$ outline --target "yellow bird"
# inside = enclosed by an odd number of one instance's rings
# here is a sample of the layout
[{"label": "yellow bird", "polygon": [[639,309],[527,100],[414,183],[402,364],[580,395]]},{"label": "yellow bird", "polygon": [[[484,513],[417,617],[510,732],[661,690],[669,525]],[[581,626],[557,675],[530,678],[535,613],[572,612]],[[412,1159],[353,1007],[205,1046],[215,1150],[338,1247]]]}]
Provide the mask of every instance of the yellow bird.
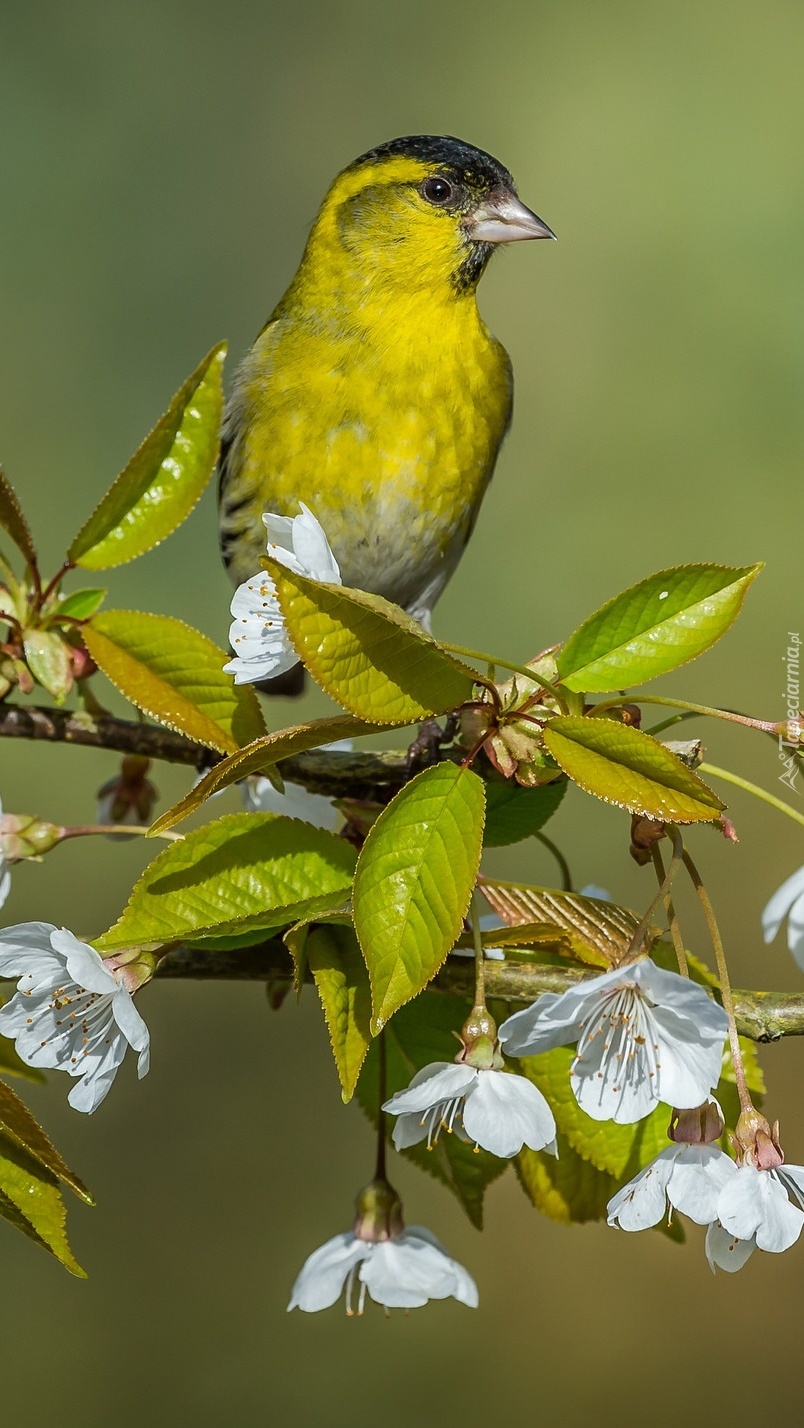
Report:
[{"label": "yellow bird", "polygon": [[336,178],[322,204],[294,279],[237,372],[224,416],[219,491],[222,553],[234,583],[246,582],[259,568],[265,540],[262,512],[297,515],[301,499],[320,521],[340,568],[344,584],[392,599],[429,627],[430,615],[470,536],[512,412],[512,375],[509,357],[478,315],[476,286],[497,244],[556,235],[518,199],[511,174],[492,156],[453,137],[418,136],[395,139],[359,157]]}]

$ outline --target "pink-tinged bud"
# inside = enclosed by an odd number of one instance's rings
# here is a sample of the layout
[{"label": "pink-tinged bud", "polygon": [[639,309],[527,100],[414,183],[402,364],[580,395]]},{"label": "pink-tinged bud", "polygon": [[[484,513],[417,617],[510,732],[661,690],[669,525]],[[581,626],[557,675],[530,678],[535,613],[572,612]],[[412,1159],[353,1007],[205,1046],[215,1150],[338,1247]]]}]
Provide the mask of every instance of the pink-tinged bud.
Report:
[{"label": "pink-tinged bud", "polygon": [[769,1170],[776,1169],[784,1163],[784,1156],[779,1139],[779,1125],[778,1121],[771,1125],[763,1115],[751,1106],[742,1112],[737,1122],[735,1133],[731,1138],[739,1162],[753,1166],[756,1170]]},{"label": "pink-tinged bud", "polygon": [[698,1108],[680,1110],[674,1107],[668,1129],[668,1137],[676,1143],[693,1144],[709,1144],[719,1140],[723,1134],[725,1126],[720,1108],[716,1102],[709,1100]]},{"label": "pink-tinged bud", "polygon": [[401,1199],[391,1185],[383,1178],[377,1178],[361,1191],[355,1201],[356,1215],[354,1230],[355,1237],[366,1242],[375,1243],[391,1240],[400,1234],[404,1228]]},{"label": "pink-tinged bud", "polygon": [[722,834],[727,840],[736,844],[740,842],[734,823],[729,819],[724,817],[718,820],[718,825]]},{"label": "pink-tinged bud", "polygon": [[79,681],[89,678],[97,672],[98,666],[83,643],[75,644],[70,643],[68,649],[69,658],[71,671],[74,679]]},{"label": "pink-tinged bud", "polygon": [[456,1062],[468,1065],[477,1070],[501,1070],[505,1063],[498,1047],[496,1023],[484,1006],[475,1006],[463,1026],[460,1035],[462,1048],[455,1058]]},{"label": "pink-tinged bud", "polygon": [[0,853],[5,861],[11,862],[27,858],[37,858],[49,851],[60,841],[64,834],[64,829],[29,815],[0,815]]},{"label": "pink-tinged bud", "polygon": [[137,949],[104,958],[104,965],[112,972],[116,973],[123,988],[132,995],[152,979],[161,958],[159,953]]}]

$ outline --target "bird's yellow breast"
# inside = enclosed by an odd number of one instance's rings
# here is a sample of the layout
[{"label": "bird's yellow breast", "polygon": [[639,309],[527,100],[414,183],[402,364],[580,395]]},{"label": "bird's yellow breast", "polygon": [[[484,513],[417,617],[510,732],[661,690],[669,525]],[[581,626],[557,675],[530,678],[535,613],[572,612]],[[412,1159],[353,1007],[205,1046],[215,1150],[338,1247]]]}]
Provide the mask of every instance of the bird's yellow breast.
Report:
[{"label": "bird's yellow breast", "polygon": [[225,436],[230,444],[223,495],[223,527],[232,547],[234,578],[245,581],[258,566],[264,538],[260,517],[264,509],[294,515],[302,499],[320,521],[341,568],[343,582],[384,595],[410,609],[423,597],[431,605],[457,562],[470,530],[510,417],[511,379],[507,355],[482,324],[472,295],[422,303],[418,294],[400,296],[381,291],[358,305],[344,331],[314,304],[300,304],[292,289],[242,365],[228,409]]}]

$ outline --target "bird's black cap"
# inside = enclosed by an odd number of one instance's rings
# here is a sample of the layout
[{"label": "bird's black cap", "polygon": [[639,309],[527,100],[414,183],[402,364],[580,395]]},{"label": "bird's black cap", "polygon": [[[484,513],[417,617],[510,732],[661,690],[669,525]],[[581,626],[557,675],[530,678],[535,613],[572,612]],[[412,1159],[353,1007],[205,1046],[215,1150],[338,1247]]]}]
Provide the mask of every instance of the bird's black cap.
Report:
[{"label": "bird's black cap", "polygon": [[410,157],[447,170],[462,182],[475,185],[479,183],[490,188],[500,186],[514,188],[511,173],[491,155],[454,137],[424,135],[400,137],[373,148],[355,160],[347,168],[353,169],[380,161],[388,157]]}]

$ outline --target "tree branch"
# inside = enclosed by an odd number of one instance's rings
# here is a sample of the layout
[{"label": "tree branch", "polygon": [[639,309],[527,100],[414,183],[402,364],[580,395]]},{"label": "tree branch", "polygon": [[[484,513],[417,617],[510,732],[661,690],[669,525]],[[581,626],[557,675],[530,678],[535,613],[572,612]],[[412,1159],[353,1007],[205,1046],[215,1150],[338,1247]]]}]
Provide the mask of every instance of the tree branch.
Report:
[{"label": "tree branch", "polygon": [[[177,948],[159,962],[156,978],[263,981],[274,987],[292,984],[293,968],[291,958],[280,939],[272,938],[256,946],[235,951],[209,953],[190,947]],[[756,1042],[771,1042],[786,1036],[804,1034],[804,994],[742,990],[733,990],[738,1032]],[[487,960],[485,972],[487,996],[526,1005],[544,992],[561,992],[599,973],[591,969],[550,967],[508,960],[502,962]],[[435,990],[463,996],[470,1000],[474,993],[474,971],[472,958],[450,957],[432,984]]]},{"label": "tree branch", "polygon": [[[0,738],[15,738],[100,748],[124,754],[140,754],[149,758],[205,770],[220,761],[221,755],[194,742],[181,734],[153,724],[116,718],[110,715],[94,716],[84,712],[34,706],[0,704]],[[402,751],[351,753],[316,750],[283,760],[278,766],[284,778],[301,783],[311,791],[335,798],[342,797],[383,802],[406,781],[406,754]]]}]

